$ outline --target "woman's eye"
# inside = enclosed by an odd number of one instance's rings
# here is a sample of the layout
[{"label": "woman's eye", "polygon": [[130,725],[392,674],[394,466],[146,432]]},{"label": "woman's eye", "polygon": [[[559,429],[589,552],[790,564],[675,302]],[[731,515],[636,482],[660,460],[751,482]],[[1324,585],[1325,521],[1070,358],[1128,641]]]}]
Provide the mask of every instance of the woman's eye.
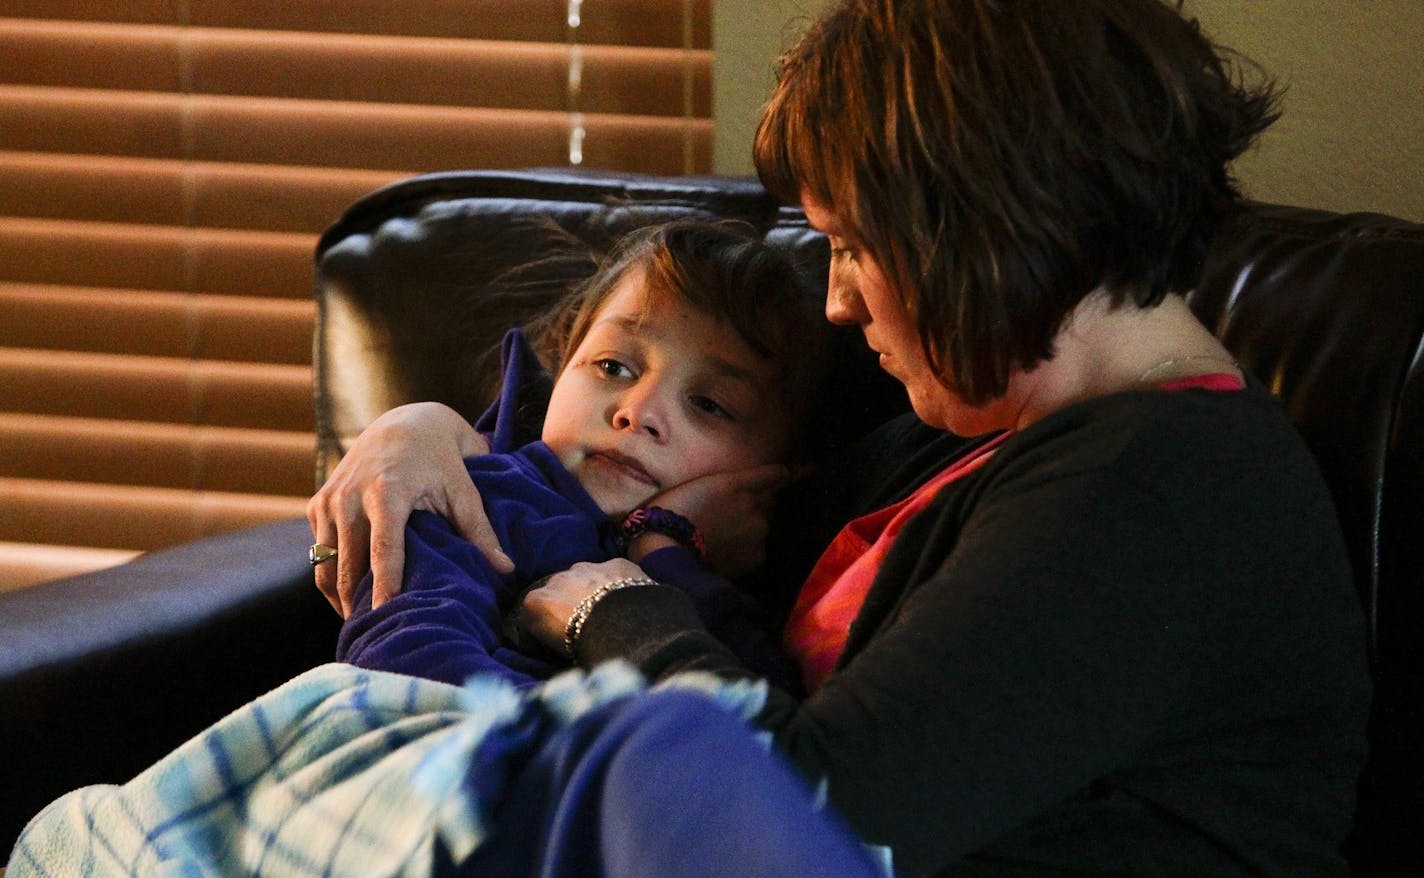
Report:
[{"label": "woman's eye", "polygon": [[601,373],[607,377],[614,378],[630,378],[634,377],[632,370],[621,362],[611,359],[604,358],[595,360],[593,364]]}]

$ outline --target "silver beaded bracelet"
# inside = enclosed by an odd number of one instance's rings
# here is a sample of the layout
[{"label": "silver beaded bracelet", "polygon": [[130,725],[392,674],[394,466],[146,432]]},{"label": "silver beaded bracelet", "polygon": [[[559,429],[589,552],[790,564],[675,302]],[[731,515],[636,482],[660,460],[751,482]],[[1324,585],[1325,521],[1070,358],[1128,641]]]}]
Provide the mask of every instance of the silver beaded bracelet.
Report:
[{"label": "silver beaded bracelet", "polygon": [[660,584],[655,580],[643,577],[629,577],[611,581],[600,586],[580,601],[566,623],[564,635],[564,648],[569,657],[574,659],[574,647],[591,612],[596,604],[610,593],[627,587],[651,586]]}]

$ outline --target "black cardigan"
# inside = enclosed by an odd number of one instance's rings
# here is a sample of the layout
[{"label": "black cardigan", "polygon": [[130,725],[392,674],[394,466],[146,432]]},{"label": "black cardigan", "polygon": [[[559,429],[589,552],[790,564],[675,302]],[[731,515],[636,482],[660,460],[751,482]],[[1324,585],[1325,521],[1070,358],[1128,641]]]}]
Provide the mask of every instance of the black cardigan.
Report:
[{"label": "black cardigan", "polygon": [[[1344,875],[1338,848],[1350,825],[1369,697],[1363,622],[1329,495],[1303,443],[1268,393],[1255,388],[1241,393],[1128,392],[1072,406],[1013,436],[983,468],[946,489],[904,529],[868,595],[836,673],[810,698],[774,689],[759,720],[808,776],[828,778],[831,801],[868,841],[892,845],[898,874],[1017,874]],[[734,677],[748,674],[702,630],[674,592],[649,589],[618,592],[597,606],[579,644],[583,662],[625,657],[654,677],[695,667]],[[831,470],[832,489],[815,491],[823,508],[900,496],[946,462],[944,450],[961,444],[901,424],[871,439],[882,444],[861,466]]]}]

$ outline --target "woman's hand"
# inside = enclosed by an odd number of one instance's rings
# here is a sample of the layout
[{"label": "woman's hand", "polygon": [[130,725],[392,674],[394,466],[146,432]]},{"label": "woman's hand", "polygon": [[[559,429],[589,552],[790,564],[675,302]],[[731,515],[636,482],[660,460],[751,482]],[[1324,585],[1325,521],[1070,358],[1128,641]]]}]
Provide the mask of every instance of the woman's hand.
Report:
[{"label": "woman's hand", "polygon": [[[778,464],[772,464],[703,476],[670,488],[649,500],[646,505],[666,508],[687,518],[696,526],[706,546],[708,564],[724,575],[736,576],[754,569],[763,562],[769,525],[768,513],[775,494],[789,479],[789,468]],[[650,551],[672,541],[654,533],[634,541],[628,554],[638,561]]]},{"label": "woman's hand", "polygon": [[460,534],[477,546],[496,569],[506,573],[513,567],[490,527],[479,495],[463,467],[463,457],[489,452],[487,441],[456,412],[443,405],[429,402],[405,405],[386,412],[365,429],[319,491],[309,501],[306,512],[316,542],[337,548],[336,562],[315,565],[316,586],[343,618],[350,615],[355,587],[369,567],[374,573],[373,606],[378,606],[400,591],[404,565],[404,528],[412,510],[421,509],[445,516]]},{"label": "woman's hand", "polygon": [[637,565],[623,557],[601,562],[578,562],[566,571],[545,578],[539,586],[526,593],[521,604],[515,609],[515,620],[522,633],[528,634],[553,651],[563,655],[565,648],[565,633],[568,622],[580,602],[599,588],[613,581],[628,578],[647,578],[647,574]]}]

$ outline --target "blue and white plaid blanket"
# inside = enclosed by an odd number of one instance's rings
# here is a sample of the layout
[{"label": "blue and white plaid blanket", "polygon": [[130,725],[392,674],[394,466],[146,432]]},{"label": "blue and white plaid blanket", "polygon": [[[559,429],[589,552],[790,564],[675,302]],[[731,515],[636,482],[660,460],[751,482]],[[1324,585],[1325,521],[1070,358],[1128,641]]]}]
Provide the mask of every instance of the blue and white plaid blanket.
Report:
[{"label": "blue and white plaid blanket", "polygon": [[524,693],[493,677],[472,679],[464,688],[334,664],[313,670],[231,714],[124,786],[90,786],[59,798],[29,823],[10,857],[7,877],[141,875],[170,876],[251,875],[293,876],[538,875],[558,876],[799,875],[869,876],[886,874],[833,815],[814,806],[809,788],[745,722],[764,703],[765,689],[691,674],[649,689],[635,670],[620,663],[566,674]]}]

